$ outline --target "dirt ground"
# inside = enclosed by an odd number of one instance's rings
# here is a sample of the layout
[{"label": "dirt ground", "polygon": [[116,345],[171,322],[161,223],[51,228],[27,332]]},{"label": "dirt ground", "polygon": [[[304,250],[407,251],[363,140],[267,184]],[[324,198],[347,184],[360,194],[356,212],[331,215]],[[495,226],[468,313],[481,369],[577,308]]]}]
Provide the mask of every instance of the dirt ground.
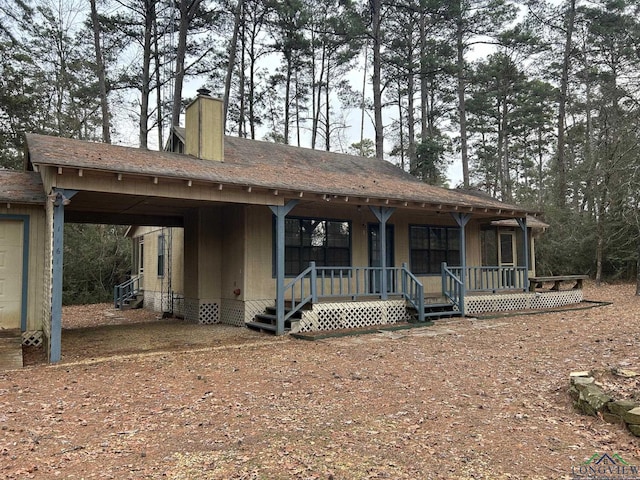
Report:
[{"label": "dirt ground", "polygon": [[64,309],[61,364],[53,366],[37,364],[38,356],[31,353],[31,367],[0,373],[0,478],[145,479],[571,479],[594,454],[618,454],[630,465],[640,465],[640,440],[619,426],[575,412],[568,394],[568,373],[577,370],[595,370],[617,397],[638,395],[637,379],[620,380],[606,374],[616,367],[640,371],[640,299],[629,284],[599,287],[587,286],[585,298],[615,302],[607,307],[490,319],[455,319],[436,322],[435,326],[310,342],[287,337],[277,338],[233,327],[187,325],[180,321],[159,319],[146,311],[115,312],[107,305]]}]

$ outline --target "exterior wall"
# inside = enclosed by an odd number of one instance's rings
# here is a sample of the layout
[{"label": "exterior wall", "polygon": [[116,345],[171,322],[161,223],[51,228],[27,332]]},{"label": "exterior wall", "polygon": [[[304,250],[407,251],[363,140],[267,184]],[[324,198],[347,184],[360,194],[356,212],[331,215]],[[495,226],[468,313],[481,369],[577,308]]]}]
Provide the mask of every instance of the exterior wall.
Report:
[{"label": "exterior wall", "polygon": [[[184,315],[183,309],[184,285],[184,263],[183,259],[184,241],[184,232],[182,228],[174,228],[152,227],[137,227],[133,233],[132,237],[137,239],[144,238],[144,258],[141,259],[143,267],[143,279],[140,287],[144,290],[144,306],[154,311],[161,312],[167,312],[171,311],[175,314],[180,316]],[[158,251],[160,234],[165,236],[165,262],[164,275],[159,275],[158,268]]]},{"label": "exterior wall", "polygon": [[[188,320],[203,323],[222,323],[241,326],[274,304],[276,283],[273,274],[273,223],[271,209],[262,205],[221,205],[192,212],[185,220],[185,230],[172,228],[173,290],[176,294],[174,313],[184,315]],[[321,210],[312,205],[302,204],[293,209],[290,216],[315,217],[350,221],[352,229],[352,266],[369,266],[368,226],[377,222],[367,206],[341,205],[325,207]],[[395,211],[388,223],[394,226],[394,265],[410,264],[409,225],[439,225],[457,227],[454,219],[447,214]],[[157,237],[163,230],[167,236],[169,230],[155,227],[138,227],[133,236],[144,235],[145,306],[160,312],[162,292],[166,290],[166,280],[157,276]],[[466,251],[468,265],[481,265],[481,250],[480,239],[481,221],[472,217],[466,228],[467,238]],[[441,275],[420,275],[419,279],[424,283],[426,295],[441,295]]]},{"label": "exterior wall", "polygon": [[[247,289],[247,283],[251,277],[247,272],[246,257],[246,248],[253,235],[246,233],[254,229],[247,230],[247,211],[251,209],[240,205],[234,205],[221,208],[221,226],[220,230],[221,242],[221,268],[222,272],[220,294],[220,323],[243,326],[246,321],[247,312],[253,311],[245,301]],[[264,311],[265,305],[259,302],[262,308],[254,314]],[[255,207],[258,208],[267,209],[267,207]]]},{"label": "exterior wall", "polygon": [[28,239],[23,239],[23,243],[29,251],[22,254],[27,254],[27,271],[22,273],[27,279],[27,292],[26,305],[21,304],[21,309],[26,311],[26,324],[23,336],[29,343],[39,345],[42,341],[42,333],[44,321],[44,311],[46,303],[46,295],[41,294],[45,288],[45,275],[46,255],[44,255],[47,235],[45,206],[12,205],[8,207],[4,206],[0,209],[0,222],[4,218],[26,221],[21,217],[28,218]]},{"label": "exterior wall", "polygon": [[202,323],[216,323],[220,322],[222,267],[222,237],[221,218],[222,206],[211,208],[202,208],[195,210],[185,217],[184,242],[184,306],[185,318],[190,321]]},{"label": "exterior wall", "polygon": [[[275,280],[273,276],[273,225],[271,211],[265,206],[249,206],[247,210],[247,223],[250,233],[246,239],[247,271],[246,295],[242,297],[247,300],[273,300],[275,296]],[[368,225],[379,223],[367,206],[363,206],[358,210],[356,206],[350,205],[327,208],[320,210],[316,207],[302,204],[293,209],[289,216],[306,216],[350,221],[352,228],[352,266],[369,266],[368,247]],[[395,211],[388,223],[394,226],[395,241],[394,248],[394,266],[400,266],[404,263],[410,264],[409,239],[409,225],[427,225],[458,226],[449,214],[423,213],[406,213],[402,211]],[[472,265],[481,265],[480,230],[480,222],[472,219],[466,227],[467,239],[467,264]],[[424,285],[426,294],[441,294],[441,275],[420,275],[418,277]]]}]

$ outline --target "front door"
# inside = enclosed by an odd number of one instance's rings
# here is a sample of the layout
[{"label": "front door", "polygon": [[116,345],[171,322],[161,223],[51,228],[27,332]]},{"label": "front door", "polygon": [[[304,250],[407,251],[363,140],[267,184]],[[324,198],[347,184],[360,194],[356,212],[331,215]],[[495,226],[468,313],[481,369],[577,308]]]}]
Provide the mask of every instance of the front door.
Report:
[{"label": "front door", "polygon": [[23,222],[11,220],[7,221],[0,220],[0,329],[21,329],[22,302],[23,248]]},{"label": "front door", "polygon": [[[379,224],[372,223],[368,225],[368,247],[369,267],[381,267]],[[386,224],[386,267],[394,267],[394,226],[390,224]],[[371,270],[369,276],[369,293],[375,294],[380,293],[381,278],[379,270]],[[387,288],[388,292],[392,292],[394,283],[393,273],[388,271],[387,284]]]},{"label": "front door", "polygon": [[499,245],[498,254],[499,266],[504,268],[499,269],[501,273],[500,278],[501,288],[507,289],[516,287],[516,274],[515,270],[516,262],[516,244],[514,232],[509,232],[501,231],[499,234]]}]

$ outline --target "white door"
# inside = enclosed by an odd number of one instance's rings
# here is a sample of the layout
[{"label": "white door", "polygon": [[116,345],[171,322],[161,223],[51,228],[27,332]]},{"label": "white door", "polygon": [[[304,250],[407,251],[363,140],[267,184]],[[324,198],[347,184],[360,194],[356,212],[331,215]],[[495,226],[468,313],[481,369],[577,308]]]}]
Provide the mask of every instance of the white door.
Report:
[{"label": "white door", "polygon": [[0,329],[21,329],[22,292],[23,240],[23,221],[11,221],[0,220]]}]

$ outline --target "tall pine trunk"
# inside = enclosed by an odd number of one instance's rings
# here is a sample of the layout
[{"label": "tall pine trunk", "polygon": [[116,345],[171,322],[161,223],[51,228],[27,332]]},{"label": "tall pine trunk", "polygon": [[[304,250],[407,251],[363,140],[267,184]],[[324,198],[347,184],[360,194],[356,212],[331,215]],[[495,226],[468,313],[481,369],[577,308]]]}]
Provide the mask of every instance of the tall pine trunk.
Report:
[{"label": "tall pine trunk", "polygon": [[466,189],[470,184],[470,180],[468,154],[466,117],[465,72],[463,30],[464,26],[462,16],[462,8],[460,4],[459,9],[459,16],[456,22],[456,40],[457,62],[457,85],[458,107],[459,124],[460,144],[461,160],[463,172],[463,184]]},{"label": "tall pine trunk", "polygon": [[576,0],[568,0],[567,22],[565,43],[563,55],[560,90],[558,112],[557,145],[556,165],[557,185],[555,194],[557,207],[563,207],[566,203],[567,186],[566,171],[565,144],[565,121],[567,96],[569,77],[569,68],[571,59],[572,39],[576,9]]},{"label": "tall pine trunk", "polygon": [[91,0],[91,18],[94,37],[94,44],[96,60],[96,73],[98,78],[98,82],[100,99],[102,118],[102,138],[104,143],[111,143],[110,130],[110,117],[109,108],[106,85],[105,67],[102,53],[101,36],[101,29],[96,6],[96,0]]},{"label": "tall pine trunk", "polygon": [[[228,112],[230,94],[233,71],[235,66],[238,36],[242,15],[244,0],[238,0],[238,3],[236,7],[234,18],[234,27],[232,37],[230,42],[227,69],[225,77],[224,104],[224,117],[223,121],[225,126]],[[244,76],[244,70],[242,70],[240,75]]]},{"label": "tall pine trunk", "polygon": [[372,32],[373,54],[373,76],[372,80],[373,86],[375,142],[376,154],[376,158],[380,160],[384,159],[384,139],[382,117],[382,97],[381,74],[381,0],[370,0],[370,4],[372,12]]}]

